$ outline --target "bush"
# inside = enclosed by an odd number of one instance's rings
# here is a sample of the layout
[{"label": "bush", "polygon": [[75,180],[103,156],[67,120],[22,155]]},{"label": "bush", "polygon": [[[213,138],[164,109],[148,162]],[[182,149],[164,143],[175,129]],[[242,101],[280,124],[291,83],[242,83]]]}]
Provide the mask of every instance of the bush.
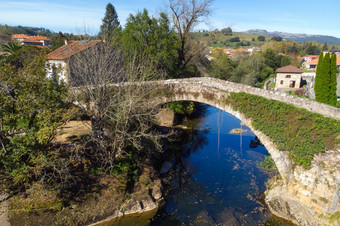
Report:
[{"label": "bush", "polygon": [[263,42],[265,41],[265,36],[260,35],[260,36],[257,37],[257,40]]},{"label": "bush", "polygon": [[229,40],[231,42],[240,42],[240,38],[238,37],[234,37]]}]

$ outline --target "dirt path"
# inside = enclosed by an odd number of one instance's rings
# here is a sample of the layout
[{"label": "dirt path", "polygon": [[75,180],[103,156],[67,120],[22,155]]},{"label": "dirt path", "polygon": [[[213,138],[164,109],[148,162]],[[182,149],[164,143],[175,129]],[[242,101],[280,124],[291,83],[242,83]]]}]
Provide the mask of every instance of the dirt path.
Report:
[{"label": "dirt path", "polygon": [[89,121],[69,121],[69,122],[59,128],[58,127],[57,133],[57,137],[56,135],[55,141],[60,142],[67,142],[68,140],[69,139],[75,136],[80,136],[89,133],[91,130],[91,122]]}]

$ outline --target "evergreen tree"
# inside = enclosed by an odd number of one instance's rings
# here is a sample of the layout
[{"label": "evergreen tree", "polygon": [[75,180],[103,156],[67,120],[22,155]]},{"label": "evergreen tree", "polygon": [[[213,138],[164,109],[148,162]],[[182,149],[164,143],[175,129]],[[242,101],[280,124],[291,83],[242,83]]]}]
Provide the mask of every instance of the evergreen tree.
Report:
[{"label": "evergreen tree", "polygon": [[323,51],[327,51],[328,50],[328,46],[327,43],[324,43],[323,47],[322,48]]},{"label": "evergreen tree", "polygon": [[107,42],[112,40],[112,38],[118,34],[120,30],[120,23],[118,19],[118,16],[113,5],[110,3],[108,3],[106,7],[106,10],[104,18],[102,20],[102,24],[100,28],[100,32],[99,35],[103,40]]},{"label": "evergreen tree", "polygon": [[147,10],[145,8],[143,12],[139,12],[135,15],[130,14],[128,18],[124,29],[121,36],[122,46],[126,55],[130,55],[135,53],[142,54],[150,59],[160,68],[165,70],[170,76],[176,73],[176,66],[177,62],[176,58],[178,47],[178,40],[176,34],[171,28],[169,19],[165,13],[160,13],[158,18],[150,17]]},{"label": "evergreen tree", "polygon": [[322,71],[323,53],[322,51],[321,51],[318,62],[317,67],[315,81],[315,85],[314,89],[315,93],[316,101],[321,102],[323,90],[322,86],[323,84],[322,73],[323,75]]},{"label": "evergreen tree", "polygon": [[324,57],[323,58],[323,53],[321,52],[317,68],[315,82],[315,89],[314,87],[316,97],[316,101],[331,105],[336,106],[337,102],[336,88],[337,84],[336,77],[337,70],[336,63],[336,55],[333,54],[331,57],[329,53],[326,53]]},{"label": "evergreen tree", "polygon": [[330,75],[331,71],[330,66],[330,54],[328,53],[326,53],[322,64],[322,83],[323,81],[322,89],[323,87],[322,94],[322,98],[320,102],[327,104],[328,104],[330,89]]},{"label": "evergreen tree", "polygon": [[337,96],[336,92],[337,88],[337,82],[336,75],[337,71],[336,62],[337,58],[335,54],[332,54],[331,60],[330,63],[330,70],[329,87],[328,104],[333,105],[331,106],[336,106],[337,102]]}]

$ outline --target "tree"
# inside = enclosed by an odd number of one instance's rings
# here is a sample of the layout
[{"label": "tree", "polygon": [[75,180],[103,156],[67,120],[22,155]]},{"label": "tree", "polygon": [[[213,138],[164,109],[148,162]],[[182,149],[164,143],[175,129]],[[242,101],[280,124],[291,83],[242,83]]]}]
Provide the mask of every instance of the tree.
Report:
[{"label": "tree", "polygon": [[210,76],[226,80],[230,80],[229,79],[232,75],[235,66],[233,62],[228,55],[224,53],[222,49],[220,50],[214,51],[213,55],[212,53],[213,59],[213,60],[211,63],[209,73]]},{"label": "tree", "polygon": [[13,42],[9,42],[5,44],[2,44],[1,46],[1,50],[4,54],[1,56],[0,54],[0,65],[6,63],[12,58],[13,58],[18,55],[19,50],[21,49],[21,45],[18,43]]},{"label": "tree", "polygon": [[52,43],[52,48],[51,46],[52,50],[53,50],[57,49],[62,46],[65,45],[65,39],[67,42],[67,38],[60,30],[58,34],[53,40]]},{"label": "tree", "polygon": [[78,103],[84,113],[91,118],[92,132],[85,140],[94,150],[91,154],[103,171],[111,172],[118,160],[128,155],[129,151],[133,151],[138,154],[144,148],[151,152],[160,147],[158,141],[159,136],[152,131],[152,123],[156,107],[149,104],[146,100],[158,87],[150,87],[134,85],[127,86],[111,84],[119,82],[135,82],[155,79],[159,78],[161,74],[148,58],[138,53],[132,56],[124,56],[122,51],[113,48],[103,43],[101,43],[88,49],[88,50],[74,56],[74,63],[72,69],[76,75],[76,84],[81,84],[73,94],[74,98]]},{"label": "tree", "polygon": [[34,178],[41,169],[42,162],[39,160],[47,156],[46,150],[55,136],[57,127],[61,124],[67,111],[65,107],[67,104],[65,100],[67,92],[67,88],[63,82],[59,83],[54,79],[47,79],[45,72],[45,58],[46,52],[43,48],[30,62],[26,62],[22,69],[10,65],[0,68],[0,79],[1,83],[0,90],[0,171],[0,177],[6,181],[10,187],[18,189],[28,186],[30,181]]},{"label": "tree", "polygon": [[192,0],[188,1],[184,0],[169,0],[169,7],[171,11],[173,24],[176,29],[180,42],[178,52],[178,66],[179,70],[183,72],[190,63],[202,52],[203,48],[195,43],[190,34],[196,24],[203,21],[203,19],[210,15],[211,12],[209,8],[213,0]]},{"label": "tree", "polygon": [[161,69],[165,70],[170,78],[175,72],[175,68],[177,63],[176,58],[178,47],[178,40],[176,34],[170,27],[170,21],[165,13],[160,13],[159,18],[149,17],[148,12],[145,8],[142,12],[138,12],[135,16],[131,14],[128,18],[124,29],[122,33],[122,41],[125,54],[135,54],[136,51],[149,58]]},{"label": "tree", "polygon": [[281,42],[283,40],[282,37],[276,36],[274,37],[273,37],[270,39],[274,41]]},{"label": "tree", "polygon": [[260,36],[257,37],[257,40],[263,42],[265,41],[265,36],[260,35]]},{"label": "tree", "polygon": [[337,96],[336,92],[337,88],[337,82],[336,75],[338,70],[336,64],[337,58],[336,54],[332,54],[330,64],[330,72],[329,87],[328,104],[333,105],[331,106],[336,106],[337,104]]},{"label": "tree", "polygon": [[326,43],[324,43],[322,49],[322,51],[327,51],[328,49],[328,44]]},{"label": "tree", "polygon": [[103,42],[108,42],[112,41],[112,38],[116,36],[119,33],[120,29],[120,23],[118,19],[118,16],[114,7],[111,3],[108,3],[106,6],[106,10],[104,18],[102,20],[102,24],[100,28],[100,31],[99,36],[105,41]]},{"label": "tree", "polygon": [[318,62],[316,72],[315,83],[314,92],[315,90],[316,101],[322,102],[323,98],[322,96],[324,91],[323,85],[324,87],[324,74],[322,71],[323,67],[323,63],[322,63],[324,59],[323,52],[321,51]]},{"label": "tree", "polygon": [[234,37],[229,40],[231,42],[240,42],[240,38],[238,37]]},{"label": "tree", "polygon": [[226,36],[232,36],[232,30],[229,26],[228,28],[225,28],[221,30],[221,33],[225,35]]},{"label": "tree", "polygon": [[334,53],[331,57],[328,51],[323,58],[323,52],[320,53],[319,61],[317,67],[315,82],[315,89],[316,101],[331,105],[336,106],[337,102],[336,88],[337,84],[336,77],[337,70],[336,63],[336,56]]}]

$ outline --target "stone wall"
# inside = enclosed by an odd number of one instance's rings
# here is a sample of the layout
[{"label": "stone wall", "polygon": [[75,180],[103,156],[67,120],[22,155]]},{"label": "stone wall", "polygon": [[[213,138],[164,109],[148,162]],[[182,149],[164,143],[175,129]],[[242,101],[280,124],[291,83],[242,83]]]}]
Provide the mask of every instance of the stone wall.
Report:
[{"label": "stone wall", "polygon": [[301,167],[296,167],[291,170],[291,176],[287,184],[279,183],[269,190],[266,198],[266,202],[273,213],[277,215],[290,220],[299,225],[340,225],[340,219],[336,220],[330,220],[332,215],[340,211],[340,150],[335,151],[328,151],[325,153],[321,153],[315,156],[310,170],[306,170]]}]

